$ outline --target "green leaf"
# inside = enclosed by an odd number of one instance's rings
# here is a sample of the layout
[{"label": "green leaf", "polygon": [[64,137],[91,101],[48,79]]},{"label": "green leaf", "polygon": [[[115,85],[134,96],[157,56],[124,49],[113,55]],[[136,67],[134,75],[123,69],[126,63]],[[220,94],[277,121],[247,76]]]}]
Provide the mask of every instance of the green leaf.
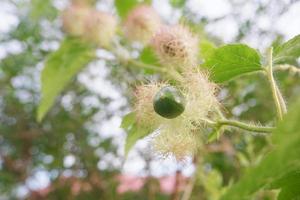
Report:
[{"label": "green leaf", "polygon": [[131,126],[135,123],[136,118],[135,117],[135,112],[131,112],[129,113],[123,117],[122,123],[121,124],[121,128],[125,129],[126,130],[130,130]]},{"label": "green leaf", "polygon": [[50,0],[32,0],[31,3],[31,17],[36,20],[37,20],[42,17],[45,17],[52,20],[55,19],[58,13],[54,6],[52,5],[52,1]]},{"label": "green leaf", "polygon": [[300,35],[298,35],[293,38],[285,43],[276,47],[274,50],[273,62],[276,64],[289,63],[290,63],[299,58],[300,56]]},{"label": "green leaf", "polygon": [[[289,113],[287,114],[282,122],[280,122],[275,132],[273,133],[272,138],[275,149],[271,152],[255,167],[249,168],[245,175],[241,178],[239,182],[232,186],[223,197],[222,200],[237,200],[252,199],[251,197],[254,193],[260,189],[285,176],[289,172],[294,171],[300,169],[300,161],[299,157],[300,153],[300,128],[299,124],[300,118],[300,100],[298,103],[292,107],[290,109]],[[293,190],[287,191],[284,188],[284,192],[282,195],[293,192]],[[280,198],[283,199],[289,199],[287,198]]]},{"label": "green leaf", "polygon": [[151,3],[151,0],[143,0],[145,1],[137,0],[115,0],[115,5],[118,13],[121,18],[124,19],[130,11],[131,10],[140,3],[144,2],[145,3]]},{"label": "green leaf", "polygon": [[200,53],[201,59],[202,57],[205,61],[206,60],[211,57],[217,48],[216,47],[213,43],[207,40],[201,40],[200,43]]},{"label": "green leaf", "polygon": [[140,55],[140,60],[145,63],[149,64],[153,64],[156,65],[160,62],[159,61],[153,49],[154,48],[152,48],[148,46],[149,47],[145,47],[142,51]]},{"label": "green leaf", "polygon": [[287,174],[271,183],[270,187],[267,189],[279,189],[281,188],[278,198],[278,200],[293,200],[298,198],[299,200],[300,196],[300,172],[298,169],[297,171],[293,171]]},{"label": "green leaf", "polygon": [[297,187],[290,187],[292,188],[287,187],[283,187],[280,192],[278,196],[277,200],[296,200],[300,199],[300,185],[295,186]]},{"label": "green leaf", "polygon": [[211,56],[209,56],[203,66],[211,70],[211,76],[212,80],[218,83],[221,83],[244,74],[261,70],[260,55],[256,50],[251,48],[246,45],[242,44],[232,44],[230,45],[226,45],[219,48],[214,51]]},{"label": "green leaf", "polygon": [[220,136],[222,135],[224,131],[221,127],[221,126],[213,130],[213,132],[209,134],[207,141],[207,143],[211,143],[217,140],[219,140]]},{"label": "green leaf", "polygon": [[185,0],[170,0],[170,4],[175,7],[179,8],[184,6],[185,4]]},{"label": "green leaf", "polygon": [[75,75],[90,61],[94,58],[94,49],[90,45],[85,43],[81,41],[77,38],[66,38],[62,43],[59,49],[51,54],[46,61],[44,68],[41,75],[41,100],[40,104],[38,108],[38,121],[41,121],[44,116],[48,111],[54,102],[56,98],[72,78]]},{"label": "green leaf", "polygon": [[127,137],[125,143],[125,156],[127,156],[129,151],[135,144],[139,139],[141,139],[153,131],[150,128],[138,126],[138,125],[136,122],[136,116],[135,112],[132,112],[124,116],[122,121],[121,128],[123,128],[127,133]]},{"label": "green leaf", "polygon": [[[139,59],[144,63],[152,65],[158,66],[160,65],[159,60],[156,55],[153,49],[154,48],[152,48],[148,46],[149,47],[145,47],[142,51],[140,55],[140,58]],[[155,72],[154,70],[146,69],[145,68],[145,73],[150,74],[156,73]]]}]

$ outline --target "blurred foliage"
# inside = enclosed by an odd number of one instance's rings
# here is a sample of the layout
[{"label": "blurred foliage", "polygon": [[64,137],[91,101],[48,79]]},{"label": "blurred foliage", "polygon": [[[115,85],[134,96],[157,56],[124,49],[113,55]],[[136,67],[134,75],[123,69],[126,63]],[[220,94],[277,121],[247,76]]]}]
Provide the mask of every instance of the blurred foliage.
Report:
[{"label": "blurred foliage", "polygon": [[[277,178],[285,176],[281,181],[276,180],[277,184],[274,184],[275,188],[284,188],[282,192],[280,199],[295,199],[299,194],[299,190],[296,194],[294,188],[299,186],[298,180],[295,178],[294,180],[290,179],[286,181],[287,177],[287,173],[291,171],[298,170],[300,163],[298,159],[297,159],[300,153],[299,142],[300,133],[300,128],[298,122],[300,119],[299,106],[300,108],[300,102],[299,102],[291,107],[291,110],[285,118],[284,121],[280,122],[277,128],[274,132],[272,136],[273,143],[276,147],[273,151],[266,156],[263,161],[256,166],[248,169],[246,174],[237,184],[230,188],[226,195],[222,199],[234,200],[237,199],[249,199],[250,195],[254,192],[262,188],[266,185],[271,184]],[[292,175],[288,174],[289,178]],[[292,192],[295,195],[291,196]]]},{"label": "blurred foliage", "polygon": [[42,74],[41,75],[42,88],[41,91],[42,99],[38,111],[38,120],[41,121],[44,116],[52,105],[57,95],[61,92],[64,87],[72,77],[78,73],[85,65],[95,57],[95,53],[93,48],[88,44],[79,40],[78,38],[66,38],[61,44],[59,50],[50,55],[47,60]]},{"label": "blurred foliage", "polygon": [[[123,115],[127,112],[130,105],[121,106],[118,112],[110,109],[111,98],[100,94],[87,88],[80,78],[72,76],[82,69],[80,74],[87,73],[95,63],[91,62],[90,53],[83,44],[74,39],[65,39],[60,29],[59,12],[57,1],[47,0],[17,1],[4,0],[21,12],[15,13],[19,21],[16,27],[3,35],[0,40],[1,48],[6,48],[6,44],[13,42],[22,49],[16,52],[8,51],[0,61],[0,199],[48,199],[52,200],[69,199],[108,199],[156,199],[160,200],[173,198],[172,194],[168,195],[160,192],[157,179],[150,176],[141,191],[117,194],[118,181],[116,177],[122,173],[121,165],[114,166],[115,160],[123,164],[124,158],[114,137],[103,138],[94,127],[110,119],[116,114]],[[287,159],[297,159],[299,146],[298,133],[299,107],[292,107],[292,112],[280,126],[274,136],[280,149],[269,154],[266,161],[260,162],[265,154],[270,151],[268,138],[244,134],[240,134],[239,130],[225,130],[218,141],[207,145],[207,152],[199,152],[200,163],[195,174],[196,180],[191,199],[202,199],[215,200],[220,198],[226,191],[233,182],[237,182],[248,171],[240,183],[234,188],[241,188],[238,198],[242,195],[254,192],[254,188],[264,185],[266,189],[281,189],[277,199],[292,199],[299,196],[299,174],[297,170],[290,169],[288,174],[282,174],[283,169],[280,164],[286,163]],[[220,90],[219,99],[223,104],[226,115],[231,118],[259,122],[263,124],[272,124],[275,112],[270,90],[264,76],[251,74],[241,77],[235,77],[234,81],[225,83]],[[109,69],[106,79],[123,94],[129,103],[132,99],[132,87],[147,77],[161,78],[149,69],[132,69],[117,61],[97,58],[99,62],[104,62]],[[50,102],[46,107],[50,107],[56,97],[55,105],[49,111],[42,122],[38,123],[36,119],[40,98],[40,80],[41,68],[55,69],[64,66],[71,67],[56,74],[58,80],[53,84],[49,83],[45,91],[51,88],[55,91],[46,100]],[[297,100],[300,92],[300,82],[299,75],[291,74],[287,71],[277,71],[276,77],[286,98],[288,105]],[[273,45],[280,61],[292,52],[293,58],[288,60],[295,64],[295,57],[299,55],[299,46],[290,45],[300,38],[296,37],[283,45],[280,33],[270,33],[260,30],[259,37],[271,37],[279,39]],[[203,27],[220,19],[211,20],[206,17],[196,18],[185,8],[185,1],[169,0],[172,6],[186,15],[186,23],[191,25],[192,29],[203,31]],[[200,44],[200,54],[204,61],[221,48],[216,48],[222,39],[209,35]],[[142,49],[122,41],[133,53],[137,53],[141,61],[148,64],[159,64],[150,47]],[[123,20],[131,9],[141,2],[133,0],[115,0],[115,9]],[[239,42],[251,34],[255,23],[247,20],[242,22],[236,16],[239,26],[239,33],[234,41]],[[29,183],[40,171],[45,172],[50,180],[49,187],[42,189],[30,188]],[[127,151],[143,134],[136,135],[136,130],[125,121],[122,125],[135,142],[128,143]],[[260,191],[254,199],[275,199],[277,192]],[[252,55],[250,62],[259,63],[259,58],[255,50],[242,46],[246,56]],[[291,142],[295,147],[293,153],[282,147]],[[256,14],[267,12],[268,6],[260,5]],[[20,197],[20,188],[27,188],[27,195]],[[75,161],[70,166],[65,162],[68,157]],[[98,106],[85,102],[89,99],[98,102]],[[278,6],[283,9],[290,6],[290,2],[282,6],[278,1]],[[66,78],[66,86],[61,85],[60,77]],[[64,51],[73,53],[71,57],[64,57]],[[142,155],[147,165],[149,168],[149,157]],[[50,74],[45,70],[42,78],[47,78]],[[234,62],[244,61],[243,55]],[[99,167],[101,163],[107,163],[105,168]],[[271,177],[276,180],[272,183],[267,181]],[[236,66],[226,64],[225,67],[231,68]],[[84,65],[90,62],[90,66],[84,69]],[[75,43],[65,43],[66,40],[70,40]],[[285,131],[289,136],[280,134]],[[276,165],[269,164],[275,160]],[[237,7],[231,2],[233,9]],[[208,62],[216,63],[216,59]],[[152,3],[148,0],[143,3]],[[53,53],[57,48],[61,49]]]}]

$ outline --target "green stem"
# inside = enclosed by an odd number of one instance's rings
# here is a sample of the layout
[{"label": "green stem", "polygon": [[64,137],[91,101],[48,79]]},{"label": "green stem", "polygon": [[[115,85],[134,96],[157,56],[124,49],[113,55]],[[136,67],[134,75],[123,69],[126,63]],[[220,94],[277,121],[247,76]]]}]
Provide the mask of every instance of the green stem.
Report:
[{"label": "green stem", "polygon": [[265,133],[269,133],[273,131],[274,129],[274,127],[264,126],[257,126],[248,124],[243,122],[232,120],[218,120],[220,121],[216,122],[216,125],[221,125],[221,126],[225,125],[234,127],[249,131]]},{"label": "green stem", "polygon": [[282,111],[283,114],[286,114],[287,112],[286,102],[285,101],[277,85],[276,84],[276,88],[277,96],[278,96]]},{"label": "green stem", "polygon": [[173,69],[168,68],[168,69],[164,67],[160,67],[144,63],[130,58],[128,50],[126,49],[121,45],[120,45],[118,41],[115,41],[114,43],[115,47],[113,47],[110,49],[115,55],[121,62],[126,64],[129,66],[133,66],[145,69],[148,69],[163,73],[167,74],[175,80],[182,80],[182,75],[172,68]]},{"label": "green stem", "polygon": [[127,64],[130,65],[134,65],[134,66],[146,69],[148,69],[156,71],[163,73],[167,73],[168,74],[173,78],[176,80],[181,80],[182,78],[182,76],[176,71],[172,69],[168,69],[161,67],[156,66],[147,64],[142,62],[131,59],[129,60],[127,60]]},{"label": "green stem", "polygon": [[286,107],[284,100],[280,91],[277,85],[273,75],[273,60],[272,56],[273,52],[272,46],[268,51],[268,65],[266,69],[266,73],[271,87],[273,99],[274,99],[277,112],[277,116],[279,120],[282,120],[283,118],[283,114],[285,114],[287,110]]},{"label": "green stem", "polygon": [[274,70],[278,71],[282,71],[287,70],[295,74],[300,74],[300,68],[297,67],[292,65],[286,64],[280,64],[282,65],[278,65],[274,67]]},{"label": "green stem", "polygon": [[217,127],[221,128],[223,126],[229,126],[238,128],[249,131],[261,133],[268,133],[272,132],[275,128],[274,127],[264,126],[258,126],[252,125],[242,122],[234,120],[221,119],[215,122],[207,119],[203,119],[204,122],[209,126],[213,127]]},{"label": "green stem", "polygon": [[129,60],[127,60],[128,65],[133,65],[141,68],[153,70],[161,72],[165,72],[167,71],[163,68],[151,65],[141,62],[131,59]]}]

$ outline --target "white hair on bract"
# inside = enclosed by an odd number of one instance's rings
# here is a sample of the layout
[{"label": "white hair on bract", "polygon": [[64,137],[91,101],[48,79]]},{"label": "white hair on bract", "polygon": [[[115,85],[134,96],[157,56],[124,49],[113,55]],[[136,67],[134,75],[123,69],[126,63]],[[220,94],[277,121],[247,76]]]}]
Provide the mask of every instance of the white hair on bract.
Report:
[{"label": "white hair on bract", "polygon": [[183,73],[181,79],[176,86],[182,93],[186,101],[185,109],[181,115],[172,119],[166,119],[155,113],[153,106],[153,99],[155,95],[163,86],[167,85],[167,83],[153,83],[142,85],[137,88],[135,109],[138,123],[152,128],[152,130],[157,130],[158,133],[152,140],[153,149],[160,155],[164,157],[173,156],[178,160],[182,161],[188,156],[194,155],[203,145],[203,132],[206,127],[205,120],[203,119],[210,119],[216,117],[218,112],[220,109],[220,104],[216,97],[217,89],[217,85],[209,81],[207,73],[203,72],[196,68],[189,68],[190,70]]}]

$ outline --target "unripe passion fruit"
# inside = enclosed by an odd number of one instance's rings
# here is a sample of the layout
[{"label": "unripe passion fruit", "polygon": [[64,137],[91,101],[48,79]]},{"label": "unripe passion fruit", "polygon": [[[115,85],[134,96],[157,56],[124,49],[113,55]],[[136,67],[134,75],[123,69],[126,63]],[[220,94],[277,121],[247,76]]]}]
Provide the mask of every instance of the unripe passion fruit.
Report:
[{"label": "unripe passion fruit", "polygon": [[181,92],[175,88],[171,86],[165,86],[158,91],[154,98],[153,104],[155,112],[161,116],[170,119],[175,118],[181,114],[184,111],[185,107],[185,99]]}]

